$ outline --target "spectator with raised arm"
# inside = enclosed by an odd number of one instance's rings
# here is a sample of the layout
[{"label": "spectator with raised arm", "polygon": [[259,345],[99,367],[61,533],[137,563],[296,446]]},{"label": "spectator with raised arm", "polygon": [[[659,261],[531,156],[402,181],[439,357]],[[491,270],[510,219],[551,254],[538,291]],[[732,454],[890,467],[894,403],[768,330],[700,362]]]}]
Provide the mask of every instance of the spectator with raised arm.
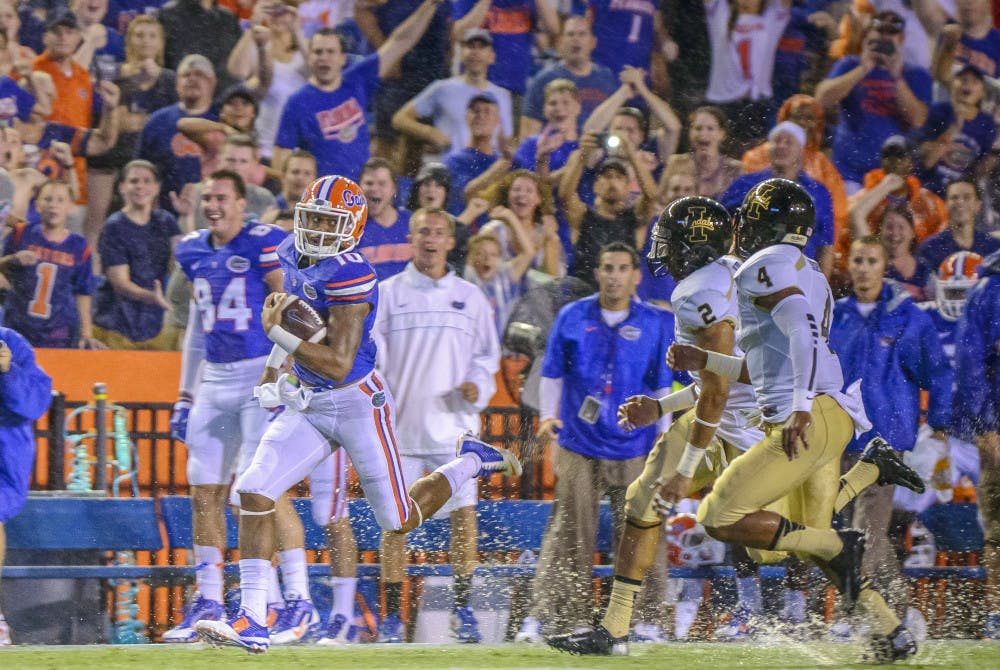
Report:
[{"label": "spectator with raised arm", "polygon": [[[585,134],[581,139],[580,147],[571,157],[559,185],[559,197],[569,225],[574,249],[573,263],[570,270],[571,275],[595,285],[594,271],[602,248],[613,242],[625,244],[634,249],[643,246],[656,199],[656,184],[646,168],[639,160],[637,151],[627,142],[622,142],[625,152],[625,160],[614,157],[606,158],[598,167],[594,187],[595,198],[593,207],[588,207],[579,197],[577,189],[586,159],[597,148],[597,138],[592,134]],[[636,175],[641,191],[639,201],[631,207],[628,202],[630,170]]]},{"label": "spectator with raised arm", "polygon": [[[372,154],[393,161],[395,170],[401,170],[404,164],[396,159],[402,154],[397,132],[393,129],[393,115],[406,103],[437,80],[447,78],[449,69],[449,10],[454,8],[454,3],[439,2],[426,28],[416,42],[406,49],[398,63],[387,69],[372,100],[373,126],[370,130],[372,137]],[[389,38],[421,5],[422,0],[357,0],[354,10],[356,29],[372,50],[381,49]]]},{"label": "spectator with raised arm", "polygon": [[319,175],[339,174],[356,180],[370,152],[370,138],[364,113],[381,80],[389,75],[407,52],[416,44],[435,15],[442,0],[425,0],[414,13],[393,31],[375,53],[348,67],[343,38],[333,29],[320,29],[309,41],[309,59],[310,77],[308,83],[289,97],[283,110],[271,162],[281,166],[289,152],[296,148],[306,149],[316,157]]},{"label": "spectator with raised arm", "polygon": [[[646,84],[643,71],[626,66],[619,75],[621,84],[615,92],[596,108],[583,125],[583,132],[597,134],[605,132],[619,137],[630,144],[632,149],[638,152],[647,168],[656,178],[676,150],[682,129],[681,123],[668,103],[651,91]],[[633,107],[626,107],[627,102],[636,97],[640,98],[650,115],[650,119],[640,110]],[[652,118],[657,121],[657,130],[649,131]]]},{"label": "spectator with raised arm", "polygon": [[119,66],[125,59],[125,42],[120,32],[104,23],[105,16],[108,10],[109,0],[71,0],[70,7],[80,22],[81,40],[74,54],[74,60],[84,68],[90,72],[95,81],[112,80],[117,79]]},{"label": "spectator with raised arm", "polygon": [[218,117],[213,108],[213,98],[216,86],[215,71],[210,61],[204,56],[192,54],[185,57],[178,68],[176,83],[179,103],[159,109],[150,116],[140,133],[136,149],[136,157],[148,160],[161,170],[161,184],[160,207],[175,212],[174,202],[179,197],[187,201],[194,202],[190,192],[194,184],[201,180],[201,147],[178,131],[178,122],[190,116],[216,121]]},{"label": "spectator with raised arm", "polygon": [[865,173],[877,167],[878,149],[887,138],[920,127],[925,123],[931,95],[931,77],[926,69],[905,62],[902,53],[904,19],[894,12],[884,11],[875,15],[864,35],[860,56],[846,56],[836,63],[826,79],[817,86],[815,98],[826,109],[838,107],[840,112],[833,143],[833,161],[843,177],[848,196],[860,190]]},{"label": "spectator with raised arm", "polygon": [[945,228],[947,221],[947,211],[944,202],[937,196],[923,187],[919,179],[913,175],[913,161],[909,144],[902,136],[892,136],[883,143],[880,153],[880,167],[867,173],[864,178],[864,188],[849,199],[849,229],[837,239],[838,251],[845,260],[852,240],[880,232],[878,225],[886,208],[898,203],[905,203],[911,212],[916,244]]},{"label": "spectator with raised arm", "polygon": [[[465,113],[470,102],[480,96],[491,96],[496,101],[500,115],[502,133],[508,137],[513,135],[513,122],[510,92],[486,79],[488,68],[495,60],[492,37],[487,30],[476,28],[465,32],[459,45],[460,74],[454,77],[436,80],[396,112],[392,119],[393,128],[427,144],[427,153],[434,154],[443,153],[466,146],[470,139]],[[427,119],[431,123],[424,123],[420,119]]]},{"label": "spectator with raised arm", "polygon": [[528,81],[532,68],[532,48],[536,33],[545,33],[553,43],[561,32],[559,18],[552,4],[544,0],[454,0],[452,4],[452,39],[457,42],[469,29],[484,28],[492,34],[497,58],[488,75],[490,81],[510,91],[513,97],[515,113],[519,116]]},{"label": "spectator with raised arm", "polygon": [[578,130],[577,125],[580,112],[579,93],[574,83],[564,79],[556,79],[546,85],[544,93],[544,114],[546,123],[540,132],[525,139],[518,148],[513,157],[512,168],[517,169],[525,169],[535,171],[552,185],[558,183],[560,171],[565,165],[570,155],[578,147]]},{"label": "spectator with raised arm", "polygon": [[158,13],[157,18],[163,26],[166,37],[165,66],[179,72],[184,58],[195,53],[205,57],[212,65],[219,78],[220,87],[224,88],[235,82],[225,69],[227,59],[240,38],[241,32],[238,20],[233,13],[211,0],[169,0]]},{"label": "spectator with raised arm", "polygon": [[115,82],[120,89],[118,142],[106,153],[87,157],[87,219],[85,223],[85,234],[94,245],[107,218],[115,183],[124,165],[134,157],[136,145],[140,132],[152,113],[177,102],[176,73],[162,66],[164,47],[162,27],[153,16],[142,15],[135,18],[129,23],[124,42],[124,62],[120,64]]},{"label": "spectator with raised arm", "polygon": [[536,134],[541,130],[544,120],[543,109],[545,85],[556,79],[567,79],[577,85],[581,107],[580,119],[588,119],[596,108],[618,89],[618,80],[610,69],[593,61],[591,56],[596,46],[596,41],[589,18],[582,16],[569,16],[564,20],[558,44],[560,60],[541,70],[529,80],[523,108],[521,113],[519,130],[521,138]]},{"label": "spectator with raised arm", "polygon": [[287,98],[307,83],[307,41],[298,23],[295,8],[277,0],[260,0],[254,4],[250,28],[245,31],[229,56],[227,69],[234,78],[245,82],[259,104],[255,125],[261,155],[264,160],[270,160],[281,114]]},{"label": "spectator with raised arm", "polygon": [[[524,250],[519,240],[528,238],[536,252],[529,267],[551,277],[563,277],[566,272],[565,254],[558,232],[558,225],[554,215],[555,207],[550,186],[536,174],[524,169],[510,172],[481,194],[488,204],[490,221],[481,228],[481,232],[491,232],[500,240],[503,260],[511,260]],[[470,206],[475,205],[474,200],[470,200]]]}]

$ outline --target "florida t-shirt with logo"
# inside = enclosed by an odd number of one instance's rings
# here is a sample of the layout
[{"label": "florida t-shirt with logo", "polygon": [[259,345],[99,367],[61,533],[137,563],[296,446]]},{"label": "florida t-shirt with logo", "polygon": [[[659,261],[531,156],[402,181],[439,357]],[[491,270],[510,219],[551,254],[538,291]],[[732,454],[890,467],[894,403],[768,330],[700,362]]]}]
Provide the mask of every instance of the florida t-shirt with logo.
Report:
[{"label": "florida t-shirt with logo", "polygon": [[289,97],[282,112],[275,145],[287,149],[301,148],[308,150],[316,157],[318,175],[336,174],[357,180],[362,167],[369,157],[370,140],[364,112],[379,85],[379,59],[377,53],[364,58],[343,71],[340,86],[335,91],[325,92],[308,83]]}]

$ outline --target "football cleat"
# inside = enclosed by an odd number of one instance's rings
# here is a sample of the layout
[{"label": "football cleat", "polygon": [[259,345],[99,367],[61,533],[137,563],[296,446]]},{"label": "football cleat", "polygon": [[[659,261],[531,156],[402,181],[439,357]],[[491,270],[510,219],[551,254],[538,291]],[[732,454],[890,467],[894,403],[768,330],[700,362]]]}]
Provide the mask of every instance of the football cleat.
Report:
[{"label": "football cleat", "polygon": [[232,646],[246,649],[250,653],[265,653],[269,647],[270,641],[267,627],[253,620],[242,608],[234,618],[227,621],[203,620],[195,622],[194,629],[200,637],[216,647],[227,646]]},{"label": "football cleat", "polygon": [[5,646],[10,646],[13,644],[10,632],[10,628],[5,618],[0,614],[0,647]]},{"label": "football cleat", "polygon": [[903,462],[899,455],[886,440],[880,436],[876,436],[868,442],[862,453],[860,460],[877,466],[879,470],[877,484],[881,486],[888,485],[900,485],[919,494],[925,492],[925,483],[918,474]]},{"label": "football cleat", "polygon": [[481,642],[481,635],[478,630],[478,623],[471,608],[467,607],[455,609],[451,616],[451,632],[456,641],[462,643],[477,643]]},{"label": "football cleat", "polygon": [[461,456],[467,454],[473,454],[481,460],[481,468],[477,476],[487,476],[494,473],[499,473],[509,476],[520,476],[522,472],[522,465],[515,455],[506,449],[491,445],[479,439],[469,432],[459,437],[457,445],[457,454]]},{"label": "football cleat", "polygon": [[358,627],[349,622],[343,614],[336,614],[331,616],[327,629],[322,638],[317,641],[317,644],[323,646],[338,646],[357,643]]},{"label": "football cleat", "polygon": [[546,639],[548,645],[558,650],[578,655],[608,655],[623,656],[628,655],[628,637],[614,638],[603,626],[599,625],[592,629],[587,629],[567,634],[551,636]]},{"label": "football cleat", "polygon": [[224,616],[224,608],[221,603],[203,597],[196,593],[194,598],[182,611],[183,617],[180,623],[163,634],[162,641],[169,643],[192,643],[198,641],[198,635],[194,629],[195,621],[221,621]]},{"label": "football cleat", "polygon": [[835,574],[834,584],[844,597],[846,609],[851,612],[860,594],[862,584],[861,569],[862,561],[865,549],[865,532],[857,529],[844,529],[836,532],[844,544],[841,552],[828,562],[828,567]]},{"label": "football cleat", "polygon": [[546,641],[542,634],[542,624],[537,618],[531,617],[526,617],[523,621],[520,629],[514,638],[514,643],[535,644],[541,644]]},{"label": "football cleat", "polygon": [[270,640],[272,644],[277,645],[289,644],[298,642],[318,629],[320,624],[320,617],[312,602],[306,599],[298,598],[285,600],[285,607],[280,610],[271,630]]},{"label": "football cleat", "polygon": [[887,636],[883,635],[872,635],[868,642],[868,648],[862,653],[862,662],[874,664],[886,664],[905,659],[916,655],[918,648],[917,642],[908,629],[901,625]]},{"label": "football cleat", "polygon": [[403,642],[403,622],[398,614],[389,614],[379,623],[378,636],[377,642],[381,643],[399,643]]}]

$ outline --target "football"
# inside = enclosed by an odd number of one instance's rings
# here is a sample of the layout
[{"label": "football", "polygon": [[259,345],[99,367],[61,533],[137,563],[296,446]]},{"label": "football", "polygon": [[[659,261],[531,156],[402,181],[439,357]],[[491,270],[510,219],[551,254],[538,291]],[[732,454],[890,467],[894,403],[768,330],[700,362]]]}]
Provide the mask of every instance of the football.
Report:
[{"label": "football", "polygon": [[327,331],[326,324],[322,317],[308,303],[293,295],[289,294],[284,297],[280,306],[282,328],[297,337],[305,341],[316,343],[324,341]]}]

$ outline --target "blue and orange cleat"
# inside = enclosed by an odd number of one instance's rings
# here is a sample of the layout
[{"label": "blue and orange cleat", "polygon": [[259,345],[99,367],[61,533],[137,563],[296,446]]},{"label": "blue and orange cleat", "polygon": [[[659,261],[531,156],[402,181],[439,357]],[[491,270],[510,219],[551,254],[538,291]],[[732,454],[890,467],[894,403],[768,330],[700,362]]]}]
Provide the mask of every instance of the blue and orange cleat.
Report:
[{"label": "blue and orange cleat", "polygon": [[277,618],[271,627],[271,643],[275,645],[291,644],[300,641],[317,632],[320,626],[320,617],[311,601],[303,598],[285,600],[285,607],[279,611]]},{"label": "blue and orange cleat", "polygon": [[234,618],[228,621],[202,620],[195,622],[194,629],[198,635],[215,647],[226,646],[232,646],[245,649],[250,653],[265,653],[271,644],[267,627],[253,620],[242,608]]},{"label": "blue and orange cleat", "polygon": [[522,465],[515,455],[507,449],[491,445],[479,439],[469,432],[459,437],[457,445],[457,455],[472,454],[480,459],[481,468],[477,476],[487,476],[494,473],[499,473],[509,476],[520,476],[522,472]]},{"label": "blue and orange cleat", "polygon": [[404,632],[403,623],[399,615],[395,614],[388,614],[379,624],[377,641],[380,643],[399,643],[403,642],[403,636]]},{"label": "blue and orange cleat", "polygon": [[198,641],[198,635],[193,628],[195,623],[204,620],[221,621],[224,616],[224,608],[222,603],[203,597],[200,593],[196,593],[194,597],[182,611],[182,621],[177,625],[164,633],[162,637],[163,641],[169,643],[192,643]]}]

